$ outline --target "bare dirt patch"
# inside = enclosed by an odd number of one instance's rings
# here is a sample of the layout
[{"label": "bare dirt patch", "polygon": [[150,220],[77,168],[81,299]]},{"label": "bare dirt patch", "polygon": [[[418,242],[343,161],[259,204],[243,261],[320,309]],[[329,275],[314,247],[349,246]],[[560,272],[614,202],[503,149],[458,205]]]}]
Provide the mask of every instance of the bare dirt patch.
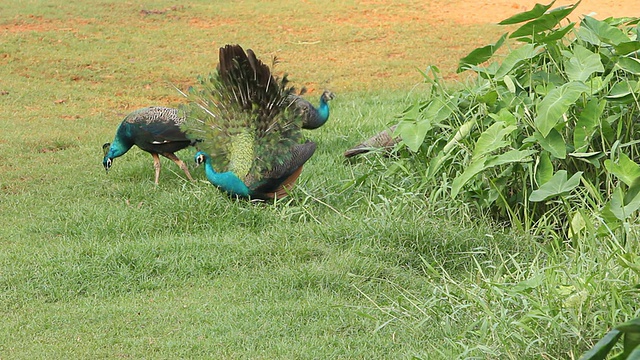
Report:
[{"label": "bare dirt patch", "polygon": [[[461,24],[472,24],[495,23],[500,21],[519,12],[525,11],[531,9],[540,0],[525,0],[521,1],[505,0],[496,0],[488,1],[487,0],[474,2],[468,1],[458,1],[448,2],[440,7],[440,12],[439,16],[453,20]],[[569,18],[576,21],[581,15],[590,15],[600,19],[604,19],[608,17],[640,16],[640,1],[634,0],[583,0],[575,11]],[[553,7],[572,4],[576,1],[568,1],[556,1]]]},{"label": "bare dirt patch", "polygon": [[[338,91],[409,88],[422,81],[419,71],[430,65],[438,65],[445,79],[455,79],[458,60],[475,48],[494,42],[510,28],[496,26],[498,22],[515,14],[532,8],[538,0],[482,0],[473,2],[464,0],[402,0],[394,1],[370,0],[350,1],[328,0],[324,3],[291,1],[271,2],[266,6],[247,1],[207,5],[197,4],[157,9],[126,3],[119,4],[117,9],[130,17],[118,21],[135,24],[137,32],[145,34],[129,41],[137,50],[143,41],[163,43],[169,33],[181,42],[166,45],[177,48],[175,61],[182,61],[195,71],[203,73],[213,68],[210,59],[217,58],[217,47],[230,43],[239,43],[254,50],[265,60],[275,56],[282,62],[277,71],[289,72],[292,80],[313,90],[327,88]],[[120,33],[121,24],[109,15],[116,10],[103,6],[94,18],[84,18],[79,14],[68,13],[68,18],[60,19],[37,15],[17,17],[0,24],[0,35],[18,36],[26,32],[82,32],[92,35],[97,24],[112,41],[128,39],[131,33]],[[640,0],[583,0],[571,17],[574,21],[586,13],[600,19],[609,17],[640,16]],[[144,74],[150,82],[166,74]],[[553,6],[569,5],[575,1],[559,0]],[[196,54],[204,54],[202,63],[198,63]],[[0,62],[9,60],[1,58],[9,55],[0,53]]]}]

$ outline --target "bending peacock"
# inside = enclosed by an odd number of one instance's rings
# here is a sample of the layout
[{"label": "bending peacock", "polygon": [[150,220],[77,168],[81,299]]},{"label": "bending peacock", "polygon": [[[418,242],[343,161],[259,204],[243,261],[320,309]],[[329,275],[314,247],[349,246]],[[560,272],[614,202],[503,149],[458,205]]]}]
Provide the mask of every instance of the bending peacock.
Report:
[{"label": "bending peacock", "polygon": [[301,114],[302,118],[302,128],[307,129],[317,129],[326,123],[330,114],[328,103],[331,100],[336,96],[331,92],[326,90],[320,95],[319,105],[316,109],[310,102],[298,95],[291,95],[292,98],[296,107]]},{"label": "bending peacock", "polygon": [[186,165],[174,153],[195,143],[195,139],[191,141],[179,127],[184,121],[184,117],[179,117],[177,109],[162,107],[147,107],[134,111],[126,116],[117,129],[115,137],[112,143],[104,143],[103,148],[104,152],[103,165],[106,171],[110,170],[114,159],[123,155],[134,145],[151,154],[154,160],[155,176],[155,184],[159,184],[160,165],[159,154],[173,161],[182,169],[189,180],[193,180]]},{"label": "bending peacock", "polygon": [[196,164],[204,164],[206,176],[211,183],[232,196],[264,200],[284,197],[293,186],[305,163],[315,152],[316,146],[314,142],[302,140],[302,117],[293,104],[290,96],[295,88],[288,86],[286,75],[279,79],[272,75],[269,67],[259,60],[251,49],[245,51],[240,45],[227,45],[219,50],[219,65],[216,73],[199,79],[199,88],[191,88],[187,96],[189,103],[182,108],[187,116],[182,128],[190,138],[203,140],[198,144],[199,152],[195,155]]}]

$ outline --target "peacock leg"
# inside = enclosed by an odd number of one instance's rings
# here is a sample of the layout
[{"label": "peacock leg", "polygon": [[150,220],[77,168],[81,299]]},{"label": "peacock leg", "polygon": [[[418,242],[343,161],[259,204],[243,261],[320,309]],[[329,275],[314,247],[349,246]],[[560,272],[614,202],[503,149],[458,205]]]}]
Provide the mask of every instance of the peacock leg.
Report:
[{"label": "peacock leg", "polygon": [[161,166],[159,156],[157,153],[151,153],[152,156],[154,160],[155,178],[155,184],[158,185],[159,183],[159,177]]},{"label": "peacock leg", "polygon": [[184,172],[187,177],[190,181],[194,181],[194,180],[190,174],[188,169],[185,163],[176,156],[175,154],[171,153],[162,153],[162,155],[175,162]]}]

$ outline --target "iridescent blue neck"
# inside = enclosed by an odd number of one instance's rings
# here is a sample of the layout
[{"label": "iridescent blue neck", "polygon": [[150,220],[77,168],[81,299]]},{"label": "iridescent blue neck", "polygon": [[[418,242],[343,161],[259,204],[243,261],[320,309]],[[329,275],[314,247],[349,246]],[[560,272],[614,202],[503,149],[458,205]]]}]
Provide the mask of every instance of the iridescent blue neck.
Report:
[{"label": "iridescent blue neck", "polygon": [[320,103],[318,109],[317,109],[320,120],[321,118],[322,124],[328,120],[329,116],[329,108],[328,104],[323,97],[320,98]]},{"label": "iridescent blue neck", "polygon": [[213,168],[210,157],[206,154],[205,159],[205,173],[209,181],[213,184],[229,194],[244,197],[249,197],[250,193],[250,189],[231,171],[220,173],[216,172]]},{"label": "iridescent blue neck", "polygon": [[112,159],[123,155],[134,145],[132,144],[126,143],[121,141],[118,137],[116,137],[113,142],[112,142],[106,155],[105,154],[105,158],[110,158]]}]

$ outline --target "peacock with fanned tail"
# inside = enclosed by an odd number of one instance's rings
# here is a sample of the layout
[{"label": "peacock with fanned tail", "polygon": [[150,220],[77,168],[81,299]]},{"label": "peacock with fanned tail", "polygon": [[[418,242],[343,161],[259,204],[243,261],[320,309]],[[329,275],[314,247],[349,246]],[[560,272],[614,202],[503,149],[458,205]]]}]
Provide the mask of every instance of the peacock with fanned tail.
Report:
[{"label": "peacock with fanned tail", "polygon": [[177,109],[155,106],[136,110],[126,116],[117,129],[116,134],[112,143],[104,143],[103,148],[104,153],[103,162],[104,169],[108,172],[112,165],[114,159],[125,154],[134,145],[151,154],[154,160],[155,178],[154,182],[158,185],[161,166],[159,154],[173,161],[182,169],[189,180],[193,181],[186,165],[174,153],[195,143],[197,141],[189,139],[179,126],[184,122],[184,117],[179,117]]},{"label": "peacock with fanned tail", "polygon": [[186,95],[190,102],[182,108],[187,118],[182,128],[191,139],[201,139],[195,159],[198,165],[203,164],[208,180],[229,195],[244,198],[265,200],[284,197],[293,186],[306,162],[315,152],[316,143],[304,140],[301,132],[302,118],[291,97],[295,89],[289,86],[286,75],[280,79],[272,75],[268,66],[258,59],[252,50],[245,51],[240,45],[227,45],[219,50],[219,65],[216,73],[199,79],[199,87],[190,89]]},{"label": "peacock with fanned tail", "polygon": [[316,109],[310,102],[301,97],[302,94],[296,95],[291,95],[292,98],[296,107],[301,114],[302,118],[302,129],[316,129],[324,125],[328,120],[330,113],[328,102],[336,97],[331,91],[326,90],[320,95],[319,105]]}]

